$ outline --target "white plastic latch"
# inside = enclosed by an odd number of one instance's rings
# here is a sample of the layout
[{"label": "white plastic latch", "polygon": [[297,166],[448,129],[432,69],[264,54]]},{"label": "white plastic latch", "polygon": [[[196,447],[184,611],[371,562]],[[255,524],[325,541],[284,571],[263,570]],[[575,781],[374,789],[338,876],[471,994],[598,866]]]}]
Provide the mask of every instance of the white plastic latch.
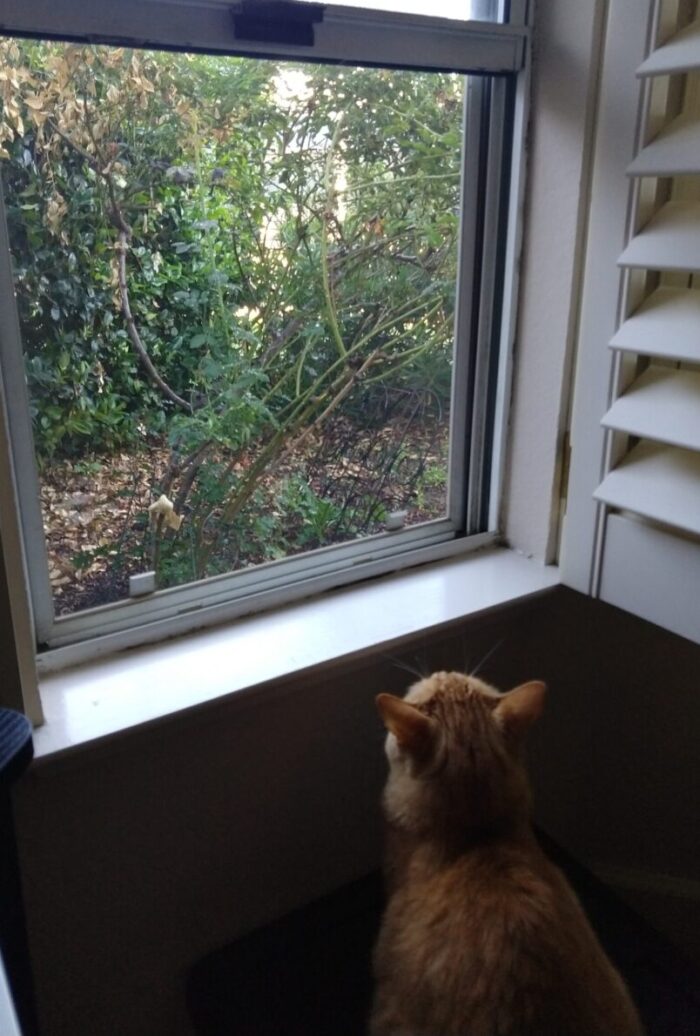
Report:
[{"label": "white plastic latch", "polygon": [[146,571],[148,572],[139,573],[129,576],[129,597],[140,597],[155,592],[156,588],[156,575],[155,571]]},{"label": "white plastic latch", "polygon": [[394,531],[402,529],[405,525],[407,514],[406,509],[389,513],[385,521],[385,529],[388,531]]}]

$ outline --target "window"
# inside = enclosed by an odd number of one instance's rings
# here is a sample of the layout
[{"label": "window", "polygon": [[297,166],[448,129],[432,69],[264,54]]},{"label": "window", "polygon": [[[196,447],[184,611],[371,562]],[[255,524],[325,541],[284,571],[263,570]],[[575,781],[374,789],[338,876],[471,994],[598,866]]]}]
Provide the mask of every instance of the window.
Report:
[{"label": "window", "polygon": [[[17,317],[2,330],[3,377],[38,641],[46,650],[126,633],[143,640],[481,545],[497,534],[501,438],[507,395],[516,234],[515,217],[524,100],[519,75],[525,59],[525,30],[511,10],[511,24],[452,22],[390,11],[290,5],[273,19],[260,16],[266,5],[174,4],[121,4],[118,11],[73,9],[34,17],[31,5],[15,5],[2,42],[2,248],[10,253],[1,290],[15,299]],[[477,5],[474,13],[497,19],[496,5]]]}]

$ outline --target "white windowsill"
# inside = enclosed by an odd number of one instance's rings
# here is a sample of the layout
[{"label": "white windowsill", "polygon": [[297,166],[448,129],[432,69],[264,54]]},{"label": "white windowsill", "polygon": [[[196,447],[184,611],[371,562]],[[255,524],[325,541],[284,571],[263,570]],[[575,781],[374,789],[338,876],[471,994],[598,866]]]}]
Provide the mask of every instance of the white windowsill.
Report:
[{"label": "white windowsill", "polygon": [[129,651],[73,669],[46,675],[39,680],[46,723],[34,732],[35,755],[39,761],[118,734],[131,728],[287,677],[343,660],[348,662],[378,649],[395,647],[413,634],[430,632],[519,598],[538,593],[559,583],[558,570],[502,548],[494,548],[456,560],[452,559],[386,577],[192,635]]}]

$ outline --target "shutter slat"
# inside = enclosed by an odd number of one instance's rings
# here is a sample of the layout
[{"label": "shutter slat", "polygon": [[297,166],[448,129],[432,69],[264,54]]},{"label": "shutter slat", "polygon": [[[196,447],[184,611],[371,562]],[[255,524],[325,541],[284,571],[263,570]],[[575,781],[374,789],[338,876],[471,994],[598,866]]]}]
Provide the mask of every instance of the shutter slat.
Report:
[{"label": "shutter slat", "polygon": [[653,443],[643,442],[634,447],[617,468],[609,473],[594,494],[597,499],[613,507],[633,512],[642,516],[700,536],[700,456],[689,451]]},{"label": "shutter slat", "polygon": [[685,202],[669,202],[663,206],[631,241],[618,260],[619,265],[632,268],[644,268],[662,271],[667,270],[693,271],[700,270],[700,204]]},{"label": "shutter slat", "polygon": [[644,300],[642,304],[621,326],[610,342],[611,348],[681,361],[700,362],[700,290],[660,287]]},{"label": "shutter slat", "polygon": [[694,115],[681,115],[659,133],[636,157],[627,169],[628,176],[663,176],[688,175],[700,173],[700,123]]},{"label": "shutter slat", "polygon": [[650,366],[640,377],[635,380],[626,393],[618,398],[602,420],[603,426],[637,436],[693,450],[700,450],[700,373]]},{"label": "shutter slat", "polygon": [[700,67],[700,20],[692,23],[678,33],[662,46],[652,52],[637,70],[637,76],[644,77],[678,73],[691,71]]}]

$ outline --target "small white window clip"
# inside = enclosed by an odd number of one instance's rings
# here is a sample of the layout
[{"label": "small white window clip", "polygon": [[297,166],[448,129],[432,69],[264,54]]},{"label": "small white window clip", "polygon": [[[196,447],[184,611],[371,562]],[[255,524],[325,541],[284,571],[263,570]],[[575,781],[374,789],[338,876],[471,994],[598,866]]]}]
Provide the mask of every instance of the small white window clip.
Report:
[{"label": "small white window clip", "polygon": [[148,571],[129,576],[129,597],[136,597],[144,596],[155,592],[156,588],[156,575],[155,571]]}]

